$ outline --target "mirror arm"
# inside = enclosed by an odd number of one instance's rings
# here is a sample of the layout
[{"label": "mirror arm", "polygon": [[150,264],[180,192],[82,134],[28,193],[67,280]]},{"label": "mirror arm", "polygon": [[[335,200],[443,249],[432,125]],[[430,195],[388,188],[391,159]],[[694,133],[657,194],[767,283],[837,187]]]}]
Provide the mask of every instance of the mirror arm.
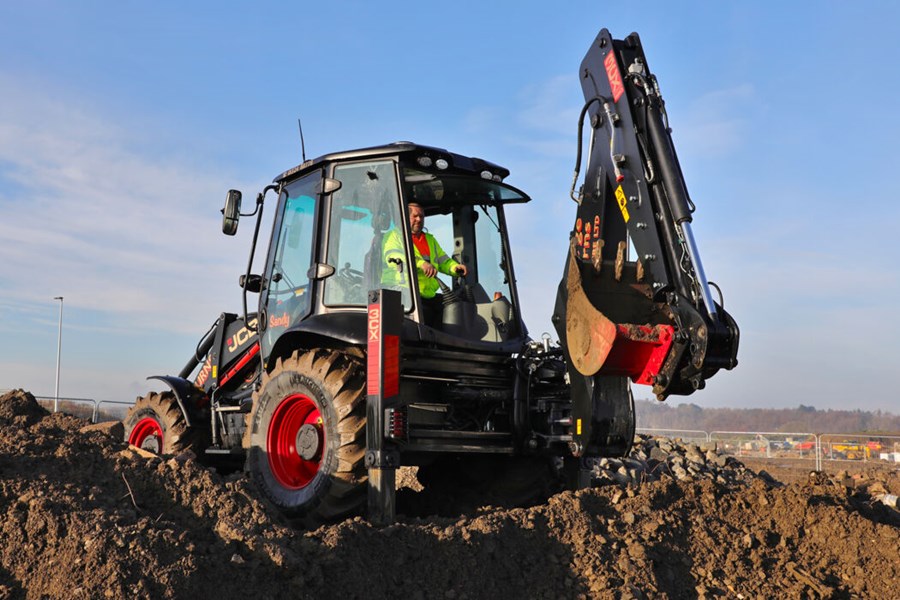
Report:
[{"label": "mirror arm", "polygon": [[253,212],[244,214],[245,213],[240,213],[240,216],[245,217],[254,216],[260,211],[264,201],[264,198],[268,191],[275,191],[279,190],[279,185],[274,184],[270,184],[263,189],[257,196],[256,205]]},{"label": "mirror arm", "polygon": [[[275,190],[280,194],[280,185],[270,184],[263,189],[258,195],[256,205],[254,212],[247,216],[257,215],[250,255],[248,261],[247,268],[245,274],[245,280],[250,278],[262,218],[263,210],[262,211],[265,196],[268,191]],[[258,319],[256,326],[251,326],[248,318],[247,301],[247,296],[248,290],[244,286],[242,293],[244,320],[245,325],[249,331],[255,332],[259,332]]]}]

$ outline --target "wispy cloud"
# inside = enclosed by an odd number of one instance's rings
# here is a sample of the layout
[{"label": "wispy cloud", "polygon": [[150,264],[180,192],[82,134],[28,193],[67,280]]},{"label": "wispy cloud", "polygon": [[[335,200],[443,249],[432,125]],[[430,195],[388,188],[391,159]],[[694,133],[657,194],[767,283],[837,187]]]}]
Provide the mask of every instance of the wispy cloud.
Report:
[{"label": "wispy cloud", "polygon": [[[127,318],[127,327],[184,328],[195,322],[203,308],[196,298],[210,292],[223,292],[246,255],[246,249],[224,239],[216,230],[216,209],[210,200],[223,195],[224,186],[216,173],[200,168],[183,158],[187,152],[173,140],[170,154],[179,158],[169,159],[146,146],[152,142],[137,128],[127,128],[85,108],[58,100],[66,95],[57,90],[0,76],[0,87],[18,92],[0,97],[0,204],[5,212],[0,227],[6,258],[0,265],[0,302],[21,305],[46,301],[50,295],[64,294],[77,306]],[[234,283],[227,290],[236,298]]]},{"label": "wispy cloud", "polygon": [[522,150],[534,157],[557,159],[571,157],[573,151],[578,115],[581,108],[580,92],[574,87],[571,76],[559,76],[527,85],[517,93],[514,100],[508,105],[501,106],[487,105],[477,106],[469,110],[462,119],[462,126],[471,136],[487,136],[506,147],[506,155],[519,155]]},{"label": "wispy cloud", "polygon": [[574,84],[574,78],[570,75],[561,76],[526,86],[518,95],[520,107],[517,113],[517,119],[520,129],[533,132],[544,132],[567,137],[573,135],[581,107],[581,92]]},{"label": "wispy cloud", "polygon": [[673,128],[673,137],[678,145],[680,154],[693,154],[700,158],[704,157],[728,155],[741,147],[745,142],[751,121],[747,116],[751,111],[756,111],[757,95],[752,85],[744,84],[730,88],[712,91],[689,102],[686,113],[670,124]]}]

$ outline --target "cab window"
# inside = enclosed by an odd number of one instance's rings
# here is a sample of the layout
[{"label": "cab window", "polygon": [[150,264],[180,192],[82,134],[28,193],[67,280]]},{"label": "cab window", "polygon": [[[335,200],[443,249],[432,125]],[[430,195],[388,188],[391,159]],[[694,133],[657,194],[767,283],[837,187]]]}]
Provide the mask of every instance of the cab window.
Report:
[{"label": "cab window", "polygon": [[281,204],[284,208],[276,221],[266,276],[265,303],[266,333],[263,338],[264,350],[267,354],[273,342],[285,329],[306,316],[309,311],[309,270],[312,263],[316,200],[316,185],[321,179],[320,173],[314,173],[289,185],[282,193]]},{"label": "cab window", "polygon": [[[367,304],[369,290],[381,288],[399,289],[405,309],[412,307],[408,267],[406,263],[406,242],[402,232],[399,197],[393,161],[374,161],[336,166],[333,177],[341,181],[341,188],[332,194],[331,199],[326,261],[335,268],[335,273],[325,281],[324,303],[331,306]],[[398,257],[388,263],[386,254],[391,257]]]}]

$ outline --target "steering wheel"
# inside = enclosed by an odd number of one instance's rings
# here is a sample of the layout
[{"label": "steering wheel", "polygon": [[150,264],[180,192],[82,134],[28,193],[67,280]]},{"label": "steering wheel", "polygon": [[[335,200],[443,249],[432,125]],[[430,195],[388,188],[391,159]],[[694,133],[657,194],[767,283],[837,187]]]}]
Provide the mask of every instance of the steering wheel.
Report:
[{"label": "steering wheel", "polygon": [[363,272],[359,270],[352,268],[349,262],[337,272],[338,280],[344,291],[346,301],[353,302],[364,302],[365,296],[363,289]]},{"label": "steering wheel", "polygon": [[347,262],[343,268],[338,271],[338,276],[348,284],[351,285],[362,285],[363,272],[359,270],[351,268],[351,263]]}]

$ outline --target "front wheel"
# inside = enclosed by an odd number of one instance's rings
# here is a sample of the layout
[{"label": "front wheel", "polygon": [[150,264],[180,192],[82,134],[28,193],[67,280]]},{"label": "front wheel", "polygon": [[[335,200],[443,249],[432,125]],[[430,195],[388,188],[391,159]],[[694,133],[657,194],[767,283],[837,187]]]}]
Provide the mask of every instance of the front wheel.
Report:
[{"label": "front wheel", "polygon": [[364,462],[365,448],[365,380],[362,365],[357,359],[335,351],[321,349],[295,353],[289,358],[279,359],[271,373],[264,374],[260,389],[255,394],[245,443],[248,448],[246,467],[255,483],[272,502],[289,517],[298,519],[309,526],[343,517],[356,512],[364,503],[367,478]]},{"label": "front wheel", "polygon": [[166,391],[161,393],[153,392],[137,400],[135,404],[128,412],[123,422],[125,430],[125,441],[132,445],[155,454],[175,454],[188,450],[192,450],[199,455],[203,451],[200,447],[200,435],[188,427],[183,414],[172,391]]}]

